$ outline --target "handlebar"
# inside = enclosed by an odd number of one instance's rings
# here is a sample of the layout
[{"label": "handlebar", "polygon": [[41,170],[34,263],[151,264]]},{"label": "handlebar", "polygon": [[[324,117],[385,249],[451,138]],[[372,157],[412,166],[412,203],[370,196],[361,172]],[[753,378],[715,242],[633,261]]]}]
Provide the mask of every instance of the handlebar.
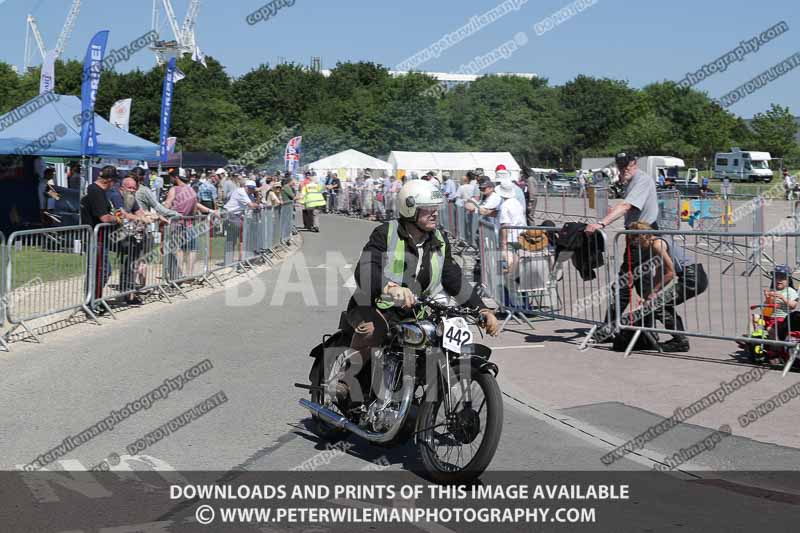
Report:
[{"label": "handlebar", "polygon": [[476,318],[479,325],[483,326],[485,322],[485,317],[480,313],[480,309],[466,306],[459,306],[453,307],[442,304],[430,297],[419,297],[414,307],[415,310],[420,310],[424,307],[427,307],[435,312],[450,316],[467,316]]}]

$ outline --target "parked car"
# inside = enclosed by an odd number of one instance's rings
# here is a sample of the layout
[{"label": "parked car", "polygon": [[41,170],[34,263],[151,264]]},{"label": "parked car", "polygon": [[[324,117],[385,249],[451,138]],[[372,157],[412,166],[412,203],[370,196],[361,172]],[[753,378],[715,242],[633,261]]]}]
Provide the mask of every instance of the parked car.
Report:
[{"label": "parked car", "polygon": [[579,187],[576,180],[571,179],[565,175],[561,174],[557,174],[551,178],[548,189],[554,193],[566,193],[568,194],[577,191]]}]

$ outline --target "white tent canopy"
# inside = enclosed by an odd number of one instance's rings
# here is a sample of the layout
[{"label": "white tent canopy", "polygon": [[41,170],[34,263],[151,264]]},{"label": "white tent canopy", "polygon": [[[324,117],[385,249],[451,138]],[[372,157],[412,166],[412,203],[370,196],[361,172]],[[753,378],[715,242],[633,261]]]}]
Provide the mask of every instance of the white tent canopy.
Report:
[{"label": "white tent canopy", "polygon": [[[353,179],[357,177],[359,173],[365,169],[370,169],[378,172],[372,174],[375,175],[384,172],[388,174],[392,171],[392,166],[386,162],[353,149],[349,149],[311,163],[305,166],[306,170],[313,170],[318,173],[335,172],[339,173],[340,179]],[[344,171],[348,175],[340,175]]]},{"label": "white tent canopy", "polygon": [[[478,168],[483,168],[487,176],[493,178],[495,169],[500,164],[504,164],[514,180],[519,176],[521,168],[509,152],[419,152],[391,151],[388,161],[395,173],[402,170],[409,176],[415,173],[420,176],[429,171],[441,172],[446,170],[452,172],[461,173]],[[460,179],[456,174],[453,178]]]}]

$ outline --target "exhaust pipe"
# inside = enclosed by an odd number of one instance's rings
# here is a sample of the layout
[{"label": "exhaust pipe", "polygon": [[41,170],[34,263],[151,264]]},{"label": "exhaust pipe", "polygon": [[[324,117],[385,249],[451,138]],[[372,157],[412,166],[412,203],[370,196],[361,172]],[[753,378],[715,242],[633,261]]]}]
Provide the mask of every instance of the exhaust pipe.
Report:
[{"label": "exhaust pipe", "polygon": [[381,433],[365,430],[347,419],[343,416],[323,406],[305,399],[299,400],[300,405],[308,409],[314,414],[318,416],[325,422],[337,428],[344,429],[368,441],[378,443],[385,443],[391,441],[398,433],[404,424],[410,407],[412,402],[414,387],[414,376],[407,375],[403,377],[402,398],[398,417],[395,425],[385,432]]}]

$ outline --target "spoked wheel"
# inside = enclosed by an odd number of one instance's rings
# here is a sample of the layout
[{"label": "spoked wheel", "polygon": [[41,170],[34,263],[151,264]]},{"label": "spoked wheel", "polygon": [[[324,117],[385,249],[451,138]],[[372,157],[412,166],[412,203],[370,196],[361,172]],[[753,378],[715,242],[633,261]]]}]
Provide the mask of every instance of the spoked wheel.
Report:
[{"label": "spoked wheel", "polygon": [[[341,392],[337,398],[337,387],[341,388],[344,384],[339,384],[338,376],[343,374],[348,364],[346,358],[347,350],[343,349],[341,353],[336,356],[327,368],[323,357],[315,361],[312,376],[312,385],[316,387],[323,387],[325,390],[311,389],[311,401],[325,407],[338,414],[345,415],[344,410],[341,405]],[[323,439],[335,440],[344,436],[347,432],[343,429],[334,427],[323,421],[317,414],[312,414],[314,432]]]},{"label": "spoked wheel", "polygon": [[[418,443],[422,461],[432,480],[441,483],[462,483],[477,478],[488,467],[498,446],[502,429],[503,410],[501,393],[495,379],[491,374],[479,372],[472,374],[472,379],[466,382],[466,387],[455,387],[459,390],[453,412],[446,413],[442,393],[434,402],[423,402],[419,412],[418,431]],[[469,394],[464,394],[468,386]]]}]

